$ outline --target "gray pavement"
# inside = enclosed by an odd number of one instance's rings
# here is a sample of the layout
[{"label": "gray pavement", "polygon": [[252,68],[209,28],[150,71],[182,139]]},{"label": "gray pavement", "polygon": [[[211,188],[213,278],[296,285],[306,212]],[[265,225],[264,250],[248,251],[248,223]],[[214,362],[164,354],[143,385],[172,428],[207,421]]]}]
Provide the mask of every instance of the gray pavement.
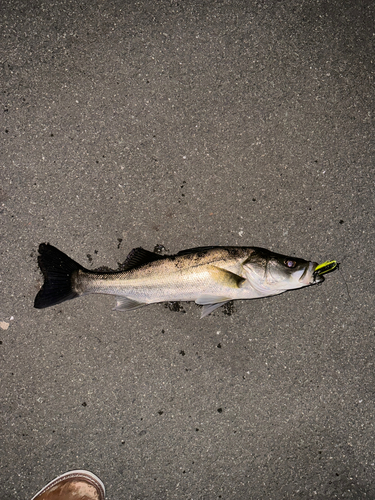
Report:
[{"label": "gray pavement", "polygon": [[[0,10],[1,61],[0,242],[1,464],[0,499],[27,500],[51,478],[73,468],[86,468],[100,476],[107,488],[108,499],[375,499],[374,408],[374,95],[374,2],[370,1],[115,1],[53,1],[2,0]],[[325,283],[264,300],[235,302],[231,310],[219,310],[201,321],[199,306],[183,303],[177,312],[161,303],[126,314],[112,311],[113,297],[83,297],[46,310],[33,309],[33,301],[42,281],[36,262],[38,244],[47,240],[87,267],[116,267],[133,247],[163,245],[170,252],[201,245],[262,246],[280,252],[321,262],[333,258],[341,262],[340,271],[328,276]]]}]

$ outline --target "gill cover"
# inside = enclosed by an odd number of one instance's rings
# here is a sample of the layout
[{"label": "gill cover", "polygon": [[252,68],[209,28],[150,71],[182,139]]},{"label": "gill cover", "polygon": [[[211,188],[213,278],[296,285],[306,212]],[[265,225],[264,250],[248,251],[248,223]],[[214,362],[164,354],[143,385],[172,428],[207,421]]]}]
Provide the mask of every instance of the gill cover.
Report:
[{"label": "gill cover", "polygon": [[289,289],[299,288],[311,284],[312,280],[313,272],[317,264],[305,260],[278,254],[262,248],[254,248],[255,252],[244,262],[243,267],[248,280],[251,281],[251,285],[255,288],[260,296],[280,293]]}]

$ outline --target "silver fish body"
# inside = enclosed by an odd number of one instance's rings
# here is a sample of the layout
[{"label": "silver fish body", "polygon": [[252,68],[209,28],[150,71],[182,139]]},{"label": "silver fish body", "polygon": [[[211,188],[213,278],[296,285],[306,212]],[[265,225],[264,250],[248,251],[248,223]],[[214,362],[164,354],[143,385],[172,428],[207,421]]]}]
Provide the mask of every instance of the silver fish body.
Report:
[{"label": "silver fish body", "polygon": [[96,293],[116,295],[116,310],[131,310],[149,304],[168,301],[193,301],[203,306],[201,318],[208,315],[216,308],[231,300],[260,298],[281,293],[287,290],[299,288],[323,281],[322,277],[314,274],[317,263],[278,254],[261,248],[251,247],[202,247],[183,251],[171,256],[162,256],[140,248],[132,249],[125,262],[123,271],[105,273],[89,271],[78,264],[50,244],[40,244],[38,263],[46,280],[35,300],[35,307],[40,308],[47,307],[81,295]]}]

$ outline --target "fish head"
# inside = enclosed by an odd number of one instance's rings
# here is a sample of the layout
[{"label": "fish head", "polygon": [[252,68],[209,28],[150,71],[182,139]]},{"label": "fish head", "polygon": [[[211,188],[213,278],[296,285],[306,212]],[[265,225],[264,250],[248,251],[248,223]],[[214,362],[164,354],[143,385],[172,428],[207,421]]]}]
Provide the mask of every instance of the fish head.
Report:
[{"label": "fish head", "polygon": [[319,263],[317,263],[294,257],[290,257],[272,252],[268,250],[259,248],[255,248],[253,253],[247,258],[243,265],[244,272],[252,287],[258,291],[259,296],[263,296],[277,294],[289,290],[303,287],[324,281],[324,278],[314,272]]}]

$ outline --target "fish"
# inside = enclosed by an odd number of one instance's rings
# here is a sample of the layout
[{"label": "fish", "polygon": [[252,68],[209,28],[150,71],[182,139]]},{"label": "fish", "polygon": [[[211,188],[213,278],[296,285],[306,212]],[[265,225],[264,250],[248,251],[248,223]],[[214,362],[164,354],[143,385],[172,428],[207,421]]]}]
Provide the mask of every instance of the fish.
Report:
[{"label": "fish", "polygon": [[314,262],[298,258],[285,256],[263,248],[255,247],[215,246],[199,247],[181,251],[174,255],[162,255],[140,248],[134,248],[128,255],[120,271],[105,272],[88,270],[49,243],[41,243],[39,247],[38,263],[45,280],[35,299],[34,307],[40,309],[52,306],[77,297],[92,294],[107,294],[116,296],[115,311],[131,311],[150,304],[164,302],[193,301],[202,307],[201,318],[205,317],[229,301],[241,299],[257,299],[316,284],[324,281],[323,273],[326,269]]}]

